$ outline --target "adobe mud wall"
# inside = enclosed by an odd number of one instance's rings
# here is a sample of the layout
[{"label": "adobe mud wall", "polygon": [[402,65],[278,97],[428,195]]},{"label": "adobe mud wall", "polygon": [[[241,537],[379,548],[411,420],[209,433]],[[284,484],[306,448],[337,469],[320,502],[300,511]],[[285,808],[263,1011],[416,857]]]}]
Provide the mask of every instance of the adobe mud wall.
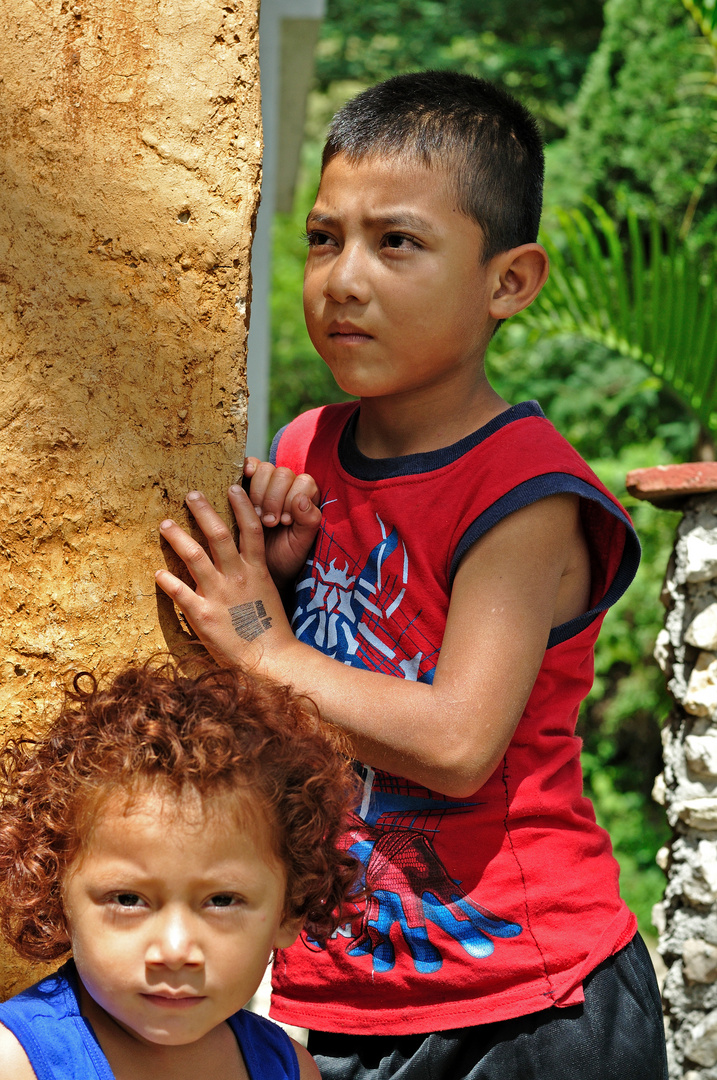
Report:
[{"label": "adobe mud wall", "polygon": [[[171,605],[157,598],[152,573],[166,561],[158,543],[157,525],[168,513],[181,521],[185,491],[201,486],[224,511],[227,485],[237,478],[243,455],[246,410],[245,343],[250,298],[249,255],[259,193],[261,146],[257,24],[258,0],[26,0],[4,0],[0,17],[0,400],[0,549],[0,736],[31,727],[47,703],[55,701],[65,670],[120,662],[181,644],[182,636]],[[0,955],[0,997],[30,981],[26,967]]]}]

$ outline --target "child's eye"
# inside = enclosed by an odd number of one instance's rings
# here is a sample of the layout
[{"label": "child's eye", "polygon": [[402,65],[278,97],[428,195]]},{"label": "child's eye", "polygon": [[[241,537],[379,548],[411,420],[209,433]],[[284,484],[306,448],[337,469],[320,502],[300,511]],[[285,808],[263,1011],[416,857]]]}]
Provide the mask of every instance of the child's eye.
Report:
[{"label": "child's eye", "polygon": [[123,908],[134,908],[146,906],[146,902],[138,895],[130,892],[122,892],[113,895],[110,899],[114,903]]},{"label": "child's eye", "polygon": [[215,894],[208,899],[208,907],[219,908],[224,908],[234,906],[240,903],[239,898],[234,894]]}]

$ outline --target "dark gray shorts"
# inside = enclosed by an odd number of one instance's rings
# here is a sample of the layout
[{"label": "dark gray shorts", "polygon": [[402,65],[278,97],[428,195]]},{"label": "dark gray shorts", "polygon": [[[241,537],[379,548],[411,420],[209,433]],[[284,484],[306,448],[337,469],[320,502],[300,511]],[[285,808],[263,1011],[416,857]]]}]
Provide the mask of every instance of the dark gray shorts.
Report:
[{"label": "dark gray shorts", "polygon": [[663,1021],[659,992],[649,954],[638,934],[630,944],[598,966],[584,982],[585,1003],[564,1008],[555,1007],[515,1019],[435,1033],[406,1036],[356,1036],[311,1031],[308,1046],[317,1061],[323,1080],[534,1080],[668,1080]]}]

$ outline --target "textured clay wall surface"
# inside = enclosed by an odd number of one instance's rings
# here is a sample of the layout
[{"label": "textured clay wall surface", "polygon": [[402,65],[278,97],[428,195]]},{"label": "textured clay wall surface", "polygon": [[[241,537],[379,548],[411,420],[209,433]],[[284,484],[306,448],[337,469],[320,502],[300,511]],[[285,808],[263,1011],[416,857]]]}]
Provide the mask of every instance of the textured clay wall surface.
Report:
[{"label": "textured clay wall surface", "polygon": [[[182,636],[171,605],[157,598],[152,573],[167,560],[158,543],[157,524],[169,514],[182,522],[185,491],[200,486],[224,512],[227,486],[239,475],[245,435],[245,342],[250,295],[249,254],[260,179],[261,143],[256,0],[3,0],[0,16],[0,410],[2,580],[0,594],[0,736],[30,728],[57,699],[64,671],[144,657],[169,646],[179,650]],[[25,967],[0,956],[0,997],[31,980]]]}]

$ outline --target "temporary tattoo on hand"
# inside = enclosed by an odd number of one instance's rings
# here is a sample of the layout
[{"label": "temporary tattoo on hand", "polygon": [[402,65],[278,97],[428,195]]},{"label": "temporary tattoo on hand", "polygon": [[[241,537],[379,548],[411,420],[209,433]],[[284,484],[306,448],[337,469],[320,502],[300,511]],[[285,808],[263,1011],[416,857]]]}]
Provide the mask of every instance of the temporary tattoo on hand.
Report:
[{"label": "temporary tattoo on hand", "polygon": [[238,636],[248,641],[252,641],[271,627],[273,621],[267,615],[262,601],[258,600],[231,607],[229,611],[233,626]]}]

